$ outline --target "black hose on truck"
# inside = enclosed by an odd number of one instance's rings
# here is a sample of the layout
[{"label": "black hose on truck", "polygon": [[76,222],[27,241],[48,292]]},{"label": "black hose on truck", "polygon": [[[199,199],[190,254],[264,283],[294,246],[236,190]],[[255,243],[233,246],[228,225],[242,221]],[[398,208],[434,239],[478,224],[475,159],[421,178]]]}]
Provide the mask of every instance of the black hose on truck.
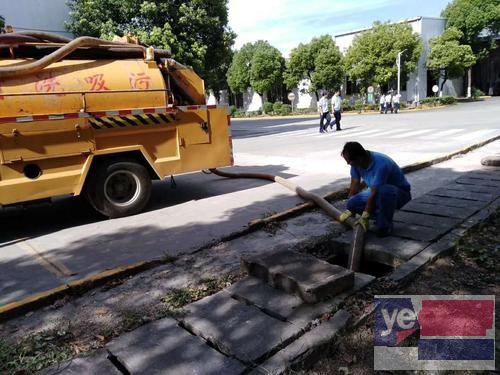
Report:
[{"label": "black hose on truck", "polygon": [[[231,178],[241,178],[262,179],[278,183],[283,186],[294,192],[306,201],[312,201],[324,211],[329,216],[339,221],[341,212],[322,197],[308,191],[288,180],[281,177],[265,173],[251,173],[229,172],[221,171],[217,169],[209,169],[214,174],[222,177]],[[365,236],[365,231],[361,225],[355,225],[356,220],[352,217],[343,222],[353,228],[353,236],[349,253],[348,268],[353,271],[358,271],[359,269],[363,252]]]}]

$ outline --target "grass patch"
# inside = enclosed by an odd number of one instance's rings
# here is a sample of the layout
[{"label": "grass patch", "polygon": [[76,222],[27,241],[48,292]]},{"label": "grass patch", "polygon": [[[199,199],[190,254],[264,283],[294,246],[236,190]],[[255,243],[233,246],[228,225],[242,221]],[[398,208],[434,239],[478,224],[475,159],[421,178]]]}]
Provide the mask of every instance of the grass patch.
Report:
[{"label": "grass patch", "polygon": [[170,307],[178,310],[188,304],[196,301],[219,291],[232,284],[232,280],[229,278],[223,278],[221,279],[205,279],[200,281],[197,285],[187,288],[171,289],[169,293],[164,297],[161,300]]},{"label": "grass patch", "polygon": [[16,345],[11,344],[1,339],[0,340],[0,374],[33,374],[42,369],[71,358],[74,352],[71,343],[74,339],[73,335],[66,331],[46,331],[28,336]]}]

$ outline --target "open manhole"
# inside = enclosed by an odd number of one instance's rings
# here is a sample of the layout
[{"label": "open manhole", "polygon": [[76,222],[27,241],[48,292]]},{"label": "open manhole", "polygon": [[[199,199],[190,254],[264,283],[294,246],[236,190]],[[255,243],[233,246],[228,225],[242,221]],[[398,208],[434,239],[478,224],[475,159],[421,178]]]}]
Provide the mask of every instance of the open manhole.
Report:
[{"label": "open manhole", "polygon": [[[394,268],[390,266],[381,263],[364,260],[362,260],[360,267],[359,272],[370,275],[376,277],[381,277],[386,275],[393,271]],[[338,254],[325,260],[329,262],[329,263],[347,268],[348,264],[348,254]]]}]

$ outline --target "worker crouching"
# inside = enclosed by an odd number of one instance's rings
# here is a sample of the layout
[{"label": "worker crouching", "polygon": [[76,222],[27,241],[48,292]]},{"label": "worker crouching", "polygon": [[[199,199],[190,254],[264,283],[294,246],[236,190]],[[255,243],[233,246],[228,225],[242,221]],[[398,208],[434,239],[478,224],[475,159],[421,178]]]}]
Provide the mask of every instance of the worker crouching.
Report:
[{"label": "worker crouching", "polygon": [[[395,210],[402,207],[411,200],[411,187],[401,169],[391,158],[384,154],[372,151],[365,150],[359,142],[349,142],[344,145],[341,155],[351,167],[351,181],[346,211],[341,214],[340,221],[344,221],[356,213],[362,215],[356,222],[368,231],[370,217],[374,216],[377,229],[377,236],[382,237],[390,235],[393,228],[393,217]],[[366,185],[368,189],[362,190],[361,184],[362,180]]]}]

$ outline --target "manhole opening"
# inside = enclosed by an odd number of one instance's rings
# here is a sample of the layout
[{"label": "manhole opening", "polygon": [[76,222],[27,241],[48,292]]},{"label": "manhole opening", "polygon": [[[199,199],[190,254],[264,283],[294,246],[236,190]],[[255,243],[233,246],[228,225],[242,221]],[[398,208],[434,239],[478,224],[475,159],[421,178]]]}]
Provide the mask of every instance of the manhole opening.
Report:
[{"label": "manhole opening", "polygon": [[[362,260],[361,265],[359,272],[367,274],[376,277],[381,277],[386,275],[393,271],[394,268],[390,266],[376,262]],[[339,254],[332,257],[327,260],[329,263],[341,266],[347,269],[348,261],[348,254]]]}]

